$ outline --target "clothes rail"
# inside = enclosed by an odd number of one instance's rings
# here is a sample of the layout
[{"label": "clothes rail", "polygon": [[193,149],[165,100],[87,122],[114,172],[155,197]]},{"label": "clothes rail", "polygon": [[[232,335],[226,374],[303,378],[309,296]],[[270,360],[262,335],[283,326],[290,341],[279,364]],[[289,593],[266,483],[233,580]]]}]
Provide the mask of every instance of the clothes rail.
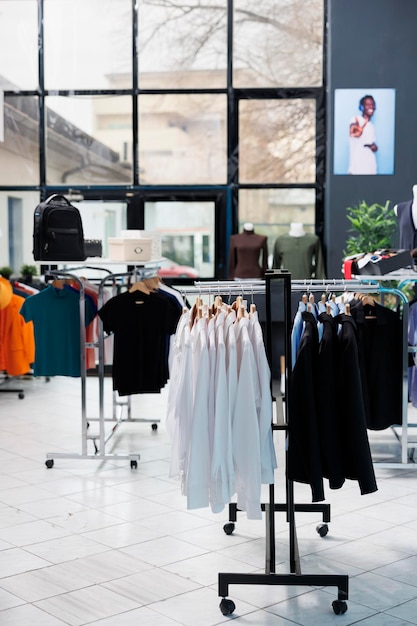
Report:
[{"label": "clothes rail", "polygon": [[[79,289],[80,349],[81,399],[81,453],[48,452],[46,456],[46,467],[53,468],[55,458],[68,459],[90,459],[101,461],[106,459],[119,460],[130,460],[131,468],[136,468],[140,455],[136,453],[122,454],[106,452],[106,444],[114,433],[120,421],[113,426],[110,433],[106,436],[106,427],[104,415],[104,364],[103,360],[104,348],[104,339],[100,339],[100,331],[98,343],[86,343],[85,314],[85,289],[83,279],[73,272],[61,270],[48,270],[46,275],[52,278],[69,278],[75,282]],[[99,347],[100,376],[99,385],[99,418],[87,418],[86,398],[87,382],[86,357],[85,350],[89,347]],[[110,279],[114,282],[120,275],[113,275],[105,268],[100,267],[90,269],[104,270],[108,275],[100,281],[98,303],[99,309],[103,302],[103,290],[105,282]],[[89,434],[90,421],[98,422],[98,433]],[[124,273],[123,276],[139,276],[136,268],[130,272]],[[94,444],[94,454],[88,453],[88,440]],[[86,269],[86,265],[74,268],[74,271]],[[100,353],[100,345],[103,349]]]},{"label": "clothes rail", "polygon": [[[110,280],[114,286],[125,287],[132,278],[135,281],[156,276],[156,268],[141,268],[135,267],[128,272],[112,273],[101,279],[99,285],[98,308],[100,309],[104,303],[104,290]],[[150,423],[153,431],[157,429],[157,424],[161,421],[158,419],[132,418],[131,396],[127,396],[127,400],[121,401],[117,396],[117,392],[113,391],[113,404],[112,421],[116,423],[112,429],[109,438],[115,433],[116,429],[123,421],[134,422]],[[109,420],[105,418],[104,411],[104,378],[105,380],[104,346],[106,338],[103,328],[102,321],[99,316],[98,323],[99,330],[98,337],[98,366],[99,388],[99,420],[101,424]],[[100,446],[102,450],[106,442],[104,438],[104,426],[100,430]],[[123,418],[122,412],[117,417],[117,410],[118,406],[120,409],[127,408],[127,419]],[[131,463],[132,467],[136,467],[135,463]]]},{"label": "clothes rail", "polygon": [[[330,505],[321,503],[305,504],[295,504],[293,484],[286,476],[286,501],[281,504],[275,502],[275,484],[269,485],[269,501],[260,506],[265,513],[266,535],[265,558],[265,574],[218,573],[218,595],[222,597],[219,608],[225,616],[234,612],[235,603],[227,597],[229,585],[234,584],[283,585],[307,585],[334,586],[338,587],[338,599],[333,602],[333,610],[337,613],[344,613],[347,609],[346,600],[348,596],[348,577],[344,575],[302,575],[295,526],[295,511],[318,512],[323,513],[323,521],[330,521]],[[281,269],[266,275],[266,280],[204,281],[194,283],[194,287],[185,287],[182,292],[188,294],[216,296],[217,295],[241,295],[264,294],[266,302],[266,349],[270,363],[272,356],[272,334],[271,293],[270,282],[272,277],[284,280],[284,299],[283,303],[285,324],[285,353],[290,355],[291,303],[290,295],[291,289],[290,274]],[[289,551],[290,575],[276,575],[275,536],[275,515],[277,511],[286,512],[286,520],[289,525]],[[229,506],[229,523],[223,527],[227,535],[233,532],[237,509],[237,505],[232,502]],[[287,425],[270,424],[273,430],[287,430]],[[286,394],[289,384],[288,368],[285,375],[286,381]],[[317,529],[320,535],[325,536],[321,532]],[[289,416],[286,415],[286,424]]]},{"label": "clothes rail", "polygon": [[[269,485],[269,501],[264,505],[266,528],[266,548],[265,573],[218,573],[218,594],[221,598],[220,609],[224,615],[230,615],[235,609],[235,603],[227,597],[229,586],[233,584],[278,585],[334,586],[338,588],[338,598],[331,603],[335,614],[343,613],[347,610],[348,586],[348,575],[301,574],[295,523],[295,510],[317,511],[316,505],[295,505],[293,484],[286,474],[286,501],[283,506],[275,503],[275,484]],[[283,305],[285,332],[285,394],[287,398],[290,382],[288,371],[291,366],[291,352],[290,348],[291,334],[291,275],[283,270],[267,271],[264,281],[221,281],[209,284],[197,283],[194,290],[196,294],[215,294],[221,292],[239,294],[264,293],[266,302],[266,347],[270,363],[272,358],[271,282],[284,282]],[[290,574],[276,574],[275,539],[275,511],[286,511],[289,531],[289,552]],[[285,401],[285,424],[290,418],[288,405]],[[271,424],[271,428],[285,430],[288,438],[288,428]],[[192,290],[187,289],[187,293],[193,293]]]},{"label": "clothes rail", "polygon": [[[389,280],[388,276],[377,279],[373,276],[365,276],[361,278],[357,277],[353,280],[337,279],[326,280],[314,279],[292,281],[291,288],[293,292],[312,291],[319,291],[325,287],[327,291],[368,293],[373,294],[393,294],[402,305],[402,405],[401,410],[402,418],[401,435],[396,434],[397,426],[390,427],[401,444],[401,462],[376,462],[377,468],[390,469],[402,469],[406,466],[412,469],[417,469],[417,464],[409,462],[409,449],[414,450],[415,444],[409,442],[408,419],[408,330],[409,311],[408,300],[401,288],[405,283],[401,283],[396,287],[382,285],[384,279]],[[413,280],[417,282],[417,277],[413,277]]]}]

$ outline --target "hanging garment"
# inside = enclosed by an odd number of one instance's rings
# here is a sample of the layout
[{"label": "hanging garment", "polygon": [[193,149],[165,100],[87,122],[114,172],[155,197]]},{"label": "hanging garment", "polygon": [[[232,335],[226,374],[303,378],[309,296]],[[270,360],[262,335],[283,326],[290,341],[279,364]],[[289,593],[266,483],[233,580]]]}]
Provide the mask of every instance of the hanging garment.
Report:
[{"label": "hanging garment", "polygon": [[11,376],[20,376],[30,372],[34,359],[35,353],[34,330],[32,322],[26,322],[20,313],[21,306],[26,299],[13,293],[12,292],[8,305],[0,309],[0,370],[5,372]]},{"label": "hanging garment", "polygon": [[276,461],[272,435],[272,401],[270,387],[270,373],[263,343],[262,330],[255,314],[251,319],[238,308],[238,315],[227,307],[208,310],[207,317],[200,304],[181,316],[172,344],[174,352],[170,361],[171,382],[176,389],[170,389],[167,416],[167,427],[173,443],[171,458],[171,473],[181,477],[182,492],[187,496],[187,508],[198,508],[209,506],[213,512],[221,512],[236,493],[239,509],[246,511],[248,519],[259,519],[261,515],[261,483],[272,483]]},{"label": "hanging garment", "polygon": [[340,347],[337,392],[339,400],[336,407],[341,428],[341,443],[343,463],[343,471],[346,478],[357,480],[362,494],[375,492],[377,487],[366,428],[366,416],[362,390],[358,346],[358,335],[356,325],[351,315],[341,314],[335,319],[341,326],[339,337]]},{"label": "hanging garment", "polygon": [[193,381],[193,401],[191,429],[185,480],[186,484],[187,508],[192,509],[205,507],[209,505],[210,465],[209,416],[210,361],[207,332],[207,321],[204,317],[194,323],[192,331],[193,337],[192,361]]},{"label": "hanging garment", "polygon": [[215,323],[216,355],[214,389],[214,412],[213,435],[213,448],[211,462],[210,493],[210,502],[211,510],[215,513],[221,512],[231,500],[234,492],[234,477],[232,435],[232,416],[228,409],[229,405],[228,391],[227,368],[226,364],[227,360],[226,347],[224,335],[224,325],[226,313],[222,310],[216,317]]},{"label": "hanging garment", "polygon": [[371,307],[354,298],[350,303],[350,310],[357,327],[358,338],[360,370],[365,407],[367,428],[374,430],[381,430],[393,425],[402,423],[402,374],[403,370],[402,357],[402,323],[398,313],[376,302]]},{"label": "hanging garment", "polygon": [[[24,300],[20,313],[26,321],[33,321],[35,340],[35,358],[33,372],[35,376],[64,376],[77,377],[81,376],[80,357],[80,294],[76,291],[67,287],[59,288],[50,286],[35,295],[29,297]],[[87,326],[94,318],[94,312],[88,299],[85,299],[85,322]]]},{"label": "hanging garment", "polygon": [[190,320],[190,313],[186,312],[182,316],[179,323],[173,344],[175,348],[175,354],[170,363],[170,380],[167,419],[167,429],[172,441],[172,446],[170,470],[170,477],[179,478],[181,486],[181,494],[186,495],[186,474],[188,466],[188,454],[190,447],[194,394],[192,356],[192,342],[189,324]]},{"label": "hanging garment", "polygon": [[338,489],[345,483],[345,474],[341,446],[342,439],[344,435],[340,421],[340,397],[338,393],[338,372],[340,361],[340,346],[338,336],[338,324],[332,315],[321,313],[318,318],[322,332],[318,350],[317,369],[317,423],[323,476],[329,479],[329,485],[331,489]]},{"label": "hanging garment", "polygon": [[154,292],[147,294],[138,290],[122,293],[110,299],[98,312],[103,324],[104,332],[114,333],[113,377],[113,387],[121,396],[142,393],[159,393],[166,383],[169,376],[168,368],[169,336],[174,333],[181,313],[180,307],[174,304],[174,300],[165,294]]},{"label": "hanging garment", "polygon": [[300,342],[296,361],[291,374],[291,383],[289,391],[288,458],[288,477],[294,481],[310,484],[313,502],[318,502],[324,500],[323,472],[322,468],[318,430],[317,401],[318,341],[318,333],[316,320],[312,313],[304,312],[302,318],[304,325],[304,331]]},{"label": "hanging garment", "polygon": [[[409,362],[408,374],[409,386],[409,400],[413,407],[417,407],[417,369],[416,364],[417,358],[417,354],[415,351],[412,355],[412,366]],[[417,304],[414,300],[409,306],[408,331],[408,345],[417,348]]]},{"label": "hanging garment", "polygon": [[272,418],[271,385],[271,374],[264,343],[262,329],[258,317],[258,312],[255,311],[250,314],[250,336],[254,352],[257,369],[259,392],[257,395],[257,411],[259,427],[261,466],[261,480],[262,484],[274,484],[274,471],[277,467],[277,463],[271,428]]},{"label": "hanging garment", "polygon": [[238,360],[238,383],[232,425],[233,456],[235,471],[235,485],[238,507],[241,511],[246,511],[248,519],[261,519],[261,484],[260,435],[256,403],[257,369],[254,353],[248,332],[249,321],[246,317],[236,322],[236,340]]}]

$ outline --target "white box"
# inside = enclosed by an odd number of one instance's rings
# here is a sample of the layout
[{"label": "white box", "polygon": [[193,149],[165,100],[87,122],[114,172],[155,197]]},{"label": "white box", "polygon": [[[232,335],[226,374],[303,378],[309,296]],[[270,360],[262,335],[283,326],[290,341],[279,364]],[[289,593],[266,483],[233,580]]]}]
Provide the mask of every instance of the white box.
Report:
[{"label": "white box", "polygon": [[121,230],[121,237],[129,239],[133,238],[140,239],[145,238],[149,238],[152,240],[151,253],[151,260],[160,260],[162,256],[162,247],[161,234],[154,231],[129,229],[131,230]]},{"label": "white box", "polygon": [[110,260],[116,261],[137,262],[147,262],[151,260],[152,239],[148,238],[127,238],[108,238],[109,256]]}]

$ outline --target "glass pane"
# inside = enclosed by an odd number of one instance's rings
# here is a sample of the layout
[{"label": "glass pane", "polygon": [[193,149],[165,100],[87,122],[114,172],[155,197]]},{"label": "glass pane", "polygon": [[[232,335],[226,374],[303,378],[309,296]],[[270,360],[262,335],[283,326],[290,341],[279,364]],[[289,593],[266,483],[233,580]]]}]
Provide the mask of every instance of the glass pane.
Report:
[{"label": "glass pane", "polygon": [[233,81],[235,87],[302,87],[322,85],[323,25],[324,0],[267,0],[239,0],[234,3],[234,20]]},{"label": "glass pane", "polygon": [[269,267],[272,267],[272,257],[274,244],[277,237],[289,232],[291,222],[302,223],[306,232],[315,233],[315,189],[244,189],[239,191],[239,233],[243,228],[243,224],[248,222],[253,224],[255,232],[268,238]]},{"label": "glass pane", "polygon": [[4,142],[0,142],[0,185],[39,185],[39,129],[38,98],[30,96],[4,96]]},{"label": "glass pane", "polygon": [[13,277],[16,278],[21,275],[20,269],[23,264],[34,264],[33,255],[33,217],[35,208],[39,202],[39,192],[34,191],[28,192],[16,191],[6,191],[0,192],[0,267],[10,267],[13,271]]},{"label": "glass pane", "polygon": [[76,0],[44,0],[45,73],[45,88],[50,89],[95,89],[130,88],[132,84],[131,76],[132,68],[132,25],[131,0]]},{"label": "glass pane", "polygon": [[185,278],[212,277],[214,273],[214,242],[215,203],[208,201],[191,201],[187,202],[175,201],[145,202],[145,229],[160,234],[162,245],[162,254],[165,260],[161,264],[160,275],[166,278]]},{"label": "glass pane", "polygon": [[123,185],[132,183],[132,99],[127,96],[56,97],[46,97],[47,117],[47,140],[46,144],[47,170],[47,184],[118,184]]},{"label": "glass pane", "polygon": [[152,0],[139,0],[139,37],[138,41],[139,87],[144,88],[187,88],[225,87],[226,83],[227,51],[226,0],[205,0],[202,7],[199,0],[189,0],[186,7],[181,0],[156,3]]},{"label": "glass pane", "polygon": [[244,183],[307,183],[315,181],[316,135],[316,113],[314,100],[296,99],[292,100],[245,100],[239,102],[239,182]]},{"label": "glass pane", "polygon": [[139,171],[141,184],[225,184],[227,172],[226,135],[226,117],[227,103],[225,95],[188,95],[168,94],[166,95],[145,95],[139,97]]},{"label": "glass pane", "polygon": [[38,37],[37,14],[37,0],[1,0],[0,5],[0,89],[7,90],[17,89],[24,90],[32,90],[38,87]]}]

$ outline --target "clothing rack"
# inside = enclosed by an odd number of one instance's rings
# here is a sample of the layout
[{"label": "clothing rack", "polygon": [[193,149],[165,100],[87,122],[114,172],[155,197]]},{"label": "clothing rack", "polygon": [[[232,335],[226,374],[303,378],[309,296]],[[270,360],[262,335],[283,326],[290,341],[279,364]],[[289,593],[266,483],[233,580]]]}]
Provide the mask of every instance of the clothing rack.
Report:
[{"label": "clothing rack", "polygon": [[[87,269],[107,271],[105,278],[99,279],[98,292],[98,310],[104,303],[104,289],[109,280],[113,286],[123,286],[121,280],[128,279],[138,280],[151,272],[155,275],[155,269],[147,269],[137,265],[131,271],[115,274],[102,267],[82,265],[75,267],[70,271],[58,270],[48,270],[46,275],[55,278],[70,278],[76,282],[80,291],[80,360],[81,382],[81,453],[73,453],[51,452],[47,453],[45,465],[49,468],[53,468],[55,458],[74,459],[92,459],[100,461],[108,459],[119,461],[129,459],[131,468],[137,468],[137,463],[140,458],[138,453],[123,454],[106,452],[106,446],[120,425],[125,421],[134,422],[152,422],[152,429],[155,430],[157,420],[140,419],[131,417],[131,408],[130,397],[124,402],[119,402],[116,397],[116,392],[113,392],[113,411],[112,418],[105,418],[104,401],[104,348],[105,338],[102,323],[98,318],[98,341],[93,343],[86,342],[85,315],[85,290],[83,280],[74,272]],[[87,376],[85,348],[98,348],[99,409],[98,417],[88,418],[86,406]],[[116,408],[127,406],[128,414],[127,419],[123,418],[121,410],[118,417]],[[98,433],[90,434],[90,422],[98,422]],[[88,453],[88,441],[92,441],[94,448],[94,454]],[[107,422],[112,422],[112,427],[108,433]]]},{"label": "clothing rack", "polygon": [[[374,276],[357,276],[353,279],[317,279],[291,280],[291,292],[313,292],[340,293],[349,292],[382,294],[393,294],[402,305],[402,315],[403,337],[402,353],[403,357],[402,366],[402,419],[401,434],[397,434],[397,426],[390,427],[401,445],[401,462],[376,462],[377,468],[388,469],[404,469],[404,467],[417,470],[417,463],[411,462],[416,443],[409,440],[409,427],[416,427],[417,424],[408,423],[408,356],[409,350],[407,336],[409,313],[408,299],[400,289],[408,283],[417,283],[417,277],[414,273],[394,272],[389,275],[381,277],[380,281]],[[214,296],[221,291],[223,294],[235,295],[245,291],[248,297],[260,293],[264,293],[265,285],[263,280],[235,280],[231,281],[217,281],[195,282],[195,288],[201,293],[205,292],[210,296]],[[398,287],[387,287],[381,284],[385,280],[398,280]],[[192,293],[184,288],[185,293]],[[411,456],[408,450],[412,451]]]},{"label": "clothing rack", "polygon": [[406,466],[412,469],[417,469],[417,464],[408,462],[408,449],[415,446],[409,444],[408,437],[408,341],[407,337],[408,323],[408,302],[407,298],[400,288],[391,287],[387,287],[381,284],[381,281],[391,279],[381,275],[381,280],[377,280],[375,276],[368,276],[358,277],[352,280],[334,279],[325,281],[312,279],[310,280],[298,280],[292,282],[292,290],[301,292],[304,291],[308,292],[319,291],[323,289],[323,285],[326,284],[326,291],[353,292],[376,294],[390,294],[395,296],[402,305],[402,326],[403,330],[402,337],[402,410],[401,408],[402,420],[401,435],[398,436],[394,426],[390,427],[401,444],[401,462],[376,462],[375,464],[378,468],[391,469],[402,469]]},{"label": "clothing rack", "polygon": [[[343,613],[347,610],[348,588],[348,575],[302,574],[300,564],[295,521],[295,511],[313,512],[322,511],[324,521],[330,521],[330,506],[325,504],[295,504],[293,483],[286,474],[286,501],[283,505],[275,503],[275,484],[269,485],[269,501],[261,507],[265,511],[266,535],[265,574],[231,573],[218,573],[218,594],[221,598],[220,609],[223,615],[231,615],[235,609],[235,603],[227,597],[230,584],[280,585],[333,586],[338,587],[338,598],[331,603],[335,614]],[[265,280],[241,281],[196,282],[194,289],[184,288],[183,292],[188,294],[195,293],[199,295],[242,295],[264,294],[266,298],[266,348],[270,363],[272,354],[271,283],[280,280],[284,285],[284,299],[285,355],[290,358],[285,358],[285,397],[288,397],[289,376],[291,353],[290,345],[291,339],[291,274],[284,270],[269,270],[265,276]],[[290,574],[276,574],[275,539],[275,511],[285,511],[289,529],[289,552]],[[285,401],[285,424],[271,424],[273,430],[287,430],[289,415],[288,403]],[[236,519],[236,505],[232,503],[229,507],[232,517],[232,521]],[[224,529],[227,535],[233,531],[227,524]]]}]

